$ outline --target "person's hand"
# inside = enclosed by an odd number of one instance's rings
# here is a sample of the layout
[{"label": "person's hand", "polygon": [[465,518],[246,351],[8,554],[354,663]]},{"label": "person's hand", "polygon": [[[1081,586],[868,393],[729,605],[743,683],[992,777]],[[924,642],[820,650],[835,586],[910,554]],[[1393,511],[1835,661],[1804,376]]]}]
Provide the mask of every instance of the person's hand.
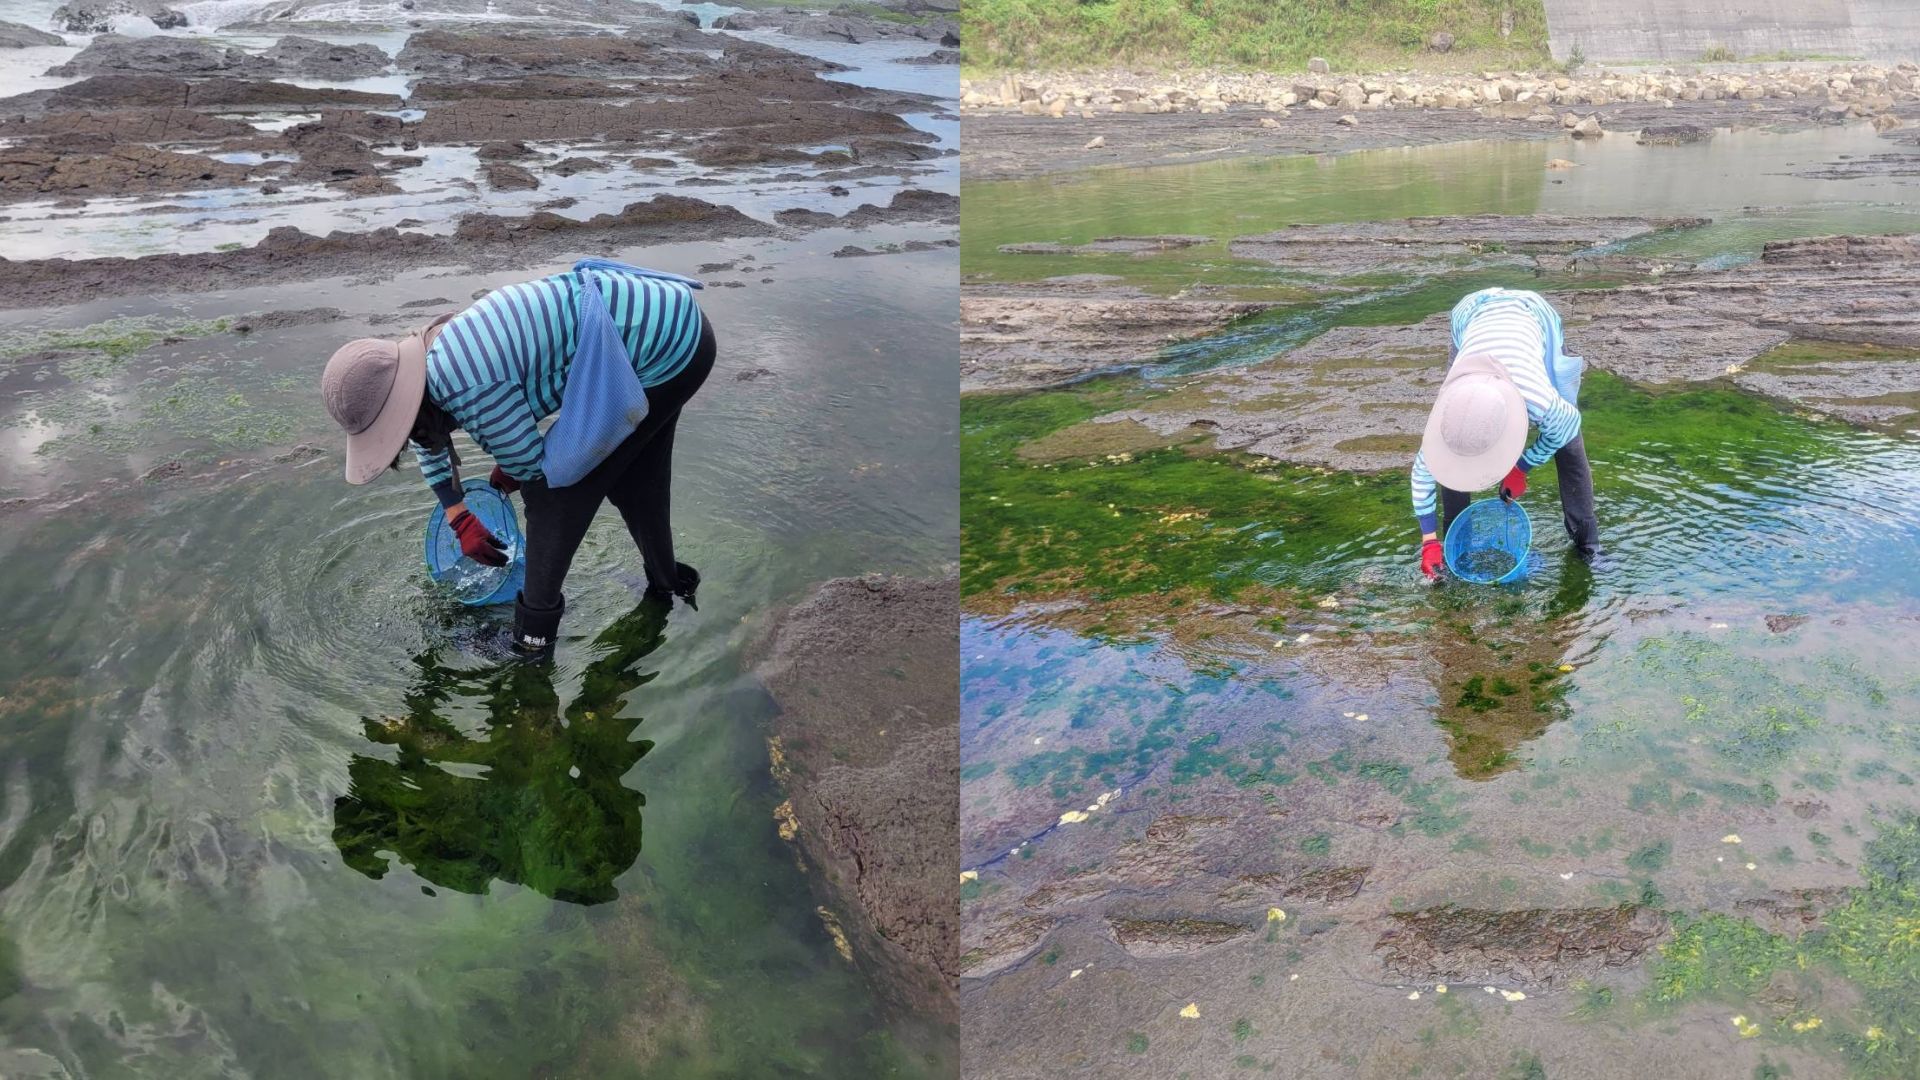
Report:
[{"label": "person's hand", "polygon": [[1510,471],[1501,483],[1500,492],[1502,500],[1511,502],[1520,498],[1525,494],[1527,486],[1527,473],[1516,464]]},{"label": "person's hand", "polygon": [[1444,564],[1444,557],[1442,543],[1436,539],[1427,539],[1422,543],[1420,564],[1422,573],[1429,579],[1437,581],[1440,569]]},{"label": "person's hand", "polygon": [[489,485],[504,495],[510,495],[519,490],[521,486],[520,482],[504,472],[500,465],[495,465],[488,479]]},{"label": "person's hand", "polygon": [[471,511],[462,510],[451,523],[464,554],[475,561],[489,566],[500,567],[507,565],[506,548]]}]

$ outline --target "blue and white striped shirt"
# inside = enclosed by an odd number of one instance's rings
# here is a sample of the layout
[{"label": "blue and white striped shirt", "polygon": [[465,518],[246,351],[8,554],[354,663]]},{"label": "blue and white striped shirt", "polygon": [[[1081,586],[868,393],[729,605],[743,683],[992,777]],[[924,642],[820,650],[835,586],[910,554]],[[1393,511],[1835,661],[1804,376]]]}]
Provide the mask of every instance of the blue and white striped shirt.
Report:
[{"label": "blue and white striped shirt", "polygon": [[[427,354],[427,397],[450,414],[461,428],[512,477],[523,482],[540,477],[545,441],[537,423],[559,411],[575,349],[580,282],[575,274],[564,273],[495,290],[446,323]],[[700,339],[702,318],[689,286],[676,281],[603,270],[589,270],[627,347],[643,386],[657,386],[678,374],[690,359]],[[448,451],[430,451],[412,444],[428,486],[438,487],[454,479]]]},{"label": "blue and white striped shirt", "polygon": [[[1460,355],[1486,355],[1498,361],[1506,370],[1525,403],[1529,421],[1539,429],[1536,440],[1524,450],[1517,464],[1524,470],[1530,470],[1550,458],[1581,432],[1581,413],[1556,390],[1548,366],[1546,330],[1531,310],[1520,300],[1501,298],[1483,302],[1454,338],[1449,364]],[[1413,507],[1423,533],[1437,532],[1437,485],[1421,453],[1416,455],[1410,476]],[[1460,301],[1464,305],[1478,298],[1476,294]]]}]

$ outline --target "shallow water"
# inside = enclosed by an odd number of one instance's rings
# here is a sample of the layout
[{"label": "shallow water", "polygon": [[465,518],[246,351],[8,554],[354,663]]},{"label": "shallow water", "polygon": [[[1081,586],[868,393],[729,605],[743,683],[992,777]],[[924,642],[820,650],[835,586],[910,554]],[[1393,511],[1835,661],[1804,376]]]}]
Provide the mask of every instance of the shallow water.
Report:
[{"label": "shallow water", "polygon": [[[310,388],[321,361],[346,336],[393,333],[486,288],[564,268],[564,262],[483,276],[425,267],[377,284],[328,280],[182,296],[133,297],[0,314],[0,491],[29,501],[0,524],[6,603],[27,636],[1,663],[0,1073],[96,1075],[924,1075],[951,1067],[951,1034],[890,1017],[860,974],[840,958],[790,846],[778,838],[763,729],[773,707],[743,668],[743,651],[777,608],[824,578],[875,571],[935,573],[954,559],[952,350],[927,345],[954,320],[951,253],[833,260],[840,245],[898,243],[925,231],[884,229],[607,252],[615,258],[684,270],[735,260],[702,296],[721,343],[718,365],[679,428],[675,499],[678,553],[704,575],[697,610],[641,608],[638,558],[614,514],[597,522],[572,570],[557,663],[550,676],[499,665],[487,643],[503,616],[465,609],[431,588],[421,565],[420,519],[432,502],[412,471],[357,489],[339,482],[335,435]],[[0,239],[10,255],[125,255],[253,242],[272,224],[359,229],[411,214],[443,229],[451,211],[417,195],[276,212],[211,192],[177,200],[186,214],[146,215],[137,200],[61,220],[13,207]],[[751,179],[699,195],[763,215],[821,197]],[[240,336],[222,322],[244,313],[323,306],[350,311],[349,319]],[[585,176],[550,183],[539,198],[577,193],[587,214],[647,196]],[[444,178],[472,165],[452,150],[422,170]],[[953,190],[944,163],[917,183]]]},{"label": "shallow water", "polygon": [[[1681,921],[1711,910],[1746,920],[1813,889],[1857,898],[1875,861],[1863,849],[1914,807],[1920,686],[1903,659],[1920,628],[1920,492],[1903,478],[1920,466],[1920,443],[1806,418],[1725,388],[1651,395],[1608,377],[1590,377],[1581,396],[1607,557],[1595,573],[1570,556],[1550,474],[1528,491],[1536,566],[1511,587],[1420,582],[1404,472],[1363,477],[1170,448],[1021,457],[1041,436],[1165,392],[1204,367],[1263,360],[1342,321],[1409,323],[1502,276],[1400,280],[1333,305],[1302,304],[1164,353],[1165,365],[1043,394],[963,401],[963,577],[973,613],[963,627],[962,837],[971,884],[962,911],[984,974],[963,987],[970,1059],[986,1075],[1021,1076],[1035,1061],[1098,1070],[1209,1075],[1290,1063],[1303,1075],[1695,1075],[1894,1076],[1920,1065],[1920,1047],[1887,1038],[1920,988],[1920,972],[1824,960],[1750,984],[1703,977],[1741,962],[1719,938],[1697,953],[1648,951],[1594,973],[1564,958],[1565,978],[1383,971],[1379,942],[1387,913],[1434,909],[1600,909],[1642,903]],[[1884,147],[1854,128],[1797,133],[1723,132],[1706,148],[1640,148],[1614,135],[1597,144],[1482,144],[1090,174],[1035,183],[967,184],[962,272],[978,280],[1099,272],[1169,294],[1194,282],[1259,283],[1266,272],[1226,257],[1224,240],[1289,224],[1463,213],[1711,214],[1715,225],[1642,245],[1691,260],[1749,258],[1767,238],[1837,231],[1913,231],[1913,188],[1885,182],[1782,179],[1779,170]],[[998,244],[1168,233],[1207,234],[1218,243],[1147,258],[1002,256]],[[1146,949],[1121,946],[1113,918],[1225,927],[1223,944]],[[995,942],[1024,934],[1022,917],[1044,927],[1029,953]],[[1364,879],[1356,894],[1320,894],[1304,882]],[[1547,173],[1547,157],[1581,158],[1585,168]]]},{"label": "shallow water", "polygon": [[[965,183],[969,213],[962,254],[967,274],[1019,280],[1072,272],[1131,273],[1094,264],[1136,265],[1143,280],[1165,256],[1148,259],[1005,255],[996,250],[1003,244],[1052,240],[1077,244],[1110,235],[1198,234],[1221,242],[1180,251],[1203,272],[1194,281],[1225,270],[1224,240],[1296,224],[1366,221],[1423,215],[1514,214],[1704,216],[1716,219],[1712,227],[1680,234],[1687,242],[1659,247],[1663,254],[1755,254],[1764,240],[1829,232],[1889,232],[1919,229],[1915,177],[1811,179],[1790,175],[1796,171],[1898,149],[1863,123],[1786,132],[1720,129],[1707,143],[1676,147],[1641,147],[1624,131],[1596,140],[1480,141],[1351,153],[1094,171],[1063,178]],[[1577,168],[1548,171],[1546,161],[1569,159]]]}]

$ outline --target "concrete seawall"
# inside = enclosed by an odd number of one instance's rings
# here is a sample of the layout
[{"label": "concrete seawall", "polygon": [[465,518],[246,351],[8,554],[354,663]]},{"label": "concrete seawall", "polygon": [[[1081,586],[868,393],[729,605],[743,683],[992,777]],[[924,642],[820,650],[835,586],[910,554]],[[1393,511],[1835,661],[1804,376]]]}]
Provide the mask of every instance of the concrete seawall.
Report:
[{"label": "concrete seawall", "polygon": [[1552,56],[1563,60],[1577,47],[1586,59],[1600,61],[1643,60],[1698,61],[1706,50],[1720,45],[1742,56],[1789,53],[1888,61],[1920,58],[1920,0],[1545,0]]}]

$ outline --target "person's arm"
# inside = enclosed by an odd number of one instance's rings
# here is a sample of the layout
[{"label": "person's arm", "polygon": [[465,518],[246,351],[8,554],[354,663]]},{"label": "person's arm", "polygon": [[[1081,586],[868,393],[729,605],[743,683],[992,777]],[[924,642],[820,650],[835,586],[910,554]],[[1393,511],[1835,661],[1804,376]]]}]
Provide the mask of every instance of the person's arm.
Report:
[{"label": "person's arm", "polygon": [[1526,472],[1550,459],[1560,449],[1580,434],[1582,419],[1579,409],[1554,391],[1534,420],[1539,430],[1538,437],[1522,454],[1517,466],[1522,472]]},{"label": "person's arm", "polygon": [[430,451],[413,442],[409,441],[420,467],[424,479],[435,495],[450,522],[465,508],[457,469],[453,464],[448,449]]},{"label": "person's arm", "polygon": [[1422,533],[1420,563],[1422,573],[1430,580],[1437,580],[1440,568],[1444,561],[1443,549],[1438,537],[1437,505],[1438,487],[1425,462],[1423,452],[1418,452],[1415,457],[1411,472],[1411,491],[1414,511]]},{"label": "person's arm", "polygon": [[522,483],[541,478],[543,474],[540,467],[544,454],[544,441],[523,388],[514,382],[496,381],[476,386],[462,392],[449,407],[470,437],[495,460],[504,473]]},{"label": "person's arm", "polygon": [[1411,472],[1411,492],[1413,509],[1422,533],[1422,540],[1437,540],[1438,526],[1437,516],[1438,486],[1424,459],[1424,453],[1416,453]]}]

